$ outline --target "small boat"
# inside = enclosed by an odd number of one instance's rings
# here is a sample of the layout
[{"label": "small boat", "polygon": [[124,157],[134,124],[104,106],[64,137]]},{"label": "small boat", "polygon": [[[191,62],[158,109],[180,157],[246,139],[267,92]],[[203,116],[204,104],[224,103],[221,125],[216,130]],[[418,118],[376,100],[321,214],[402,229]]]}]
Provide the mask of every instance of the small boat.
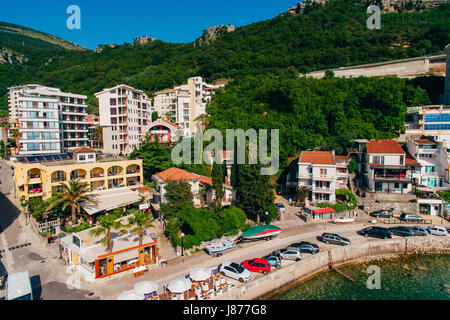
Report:
[{"label": "small boat", "polygon": [[216,255],[216,256],[220,255],[225,251],[233,247],[235,239],[229,239],[231,240],[219,241],[214,243],[210,245],[206,246],[206,251],[207,249],[208,254],[212,255]]},{"label": "small boat", "polygon": [[338,218],[340,219],[335,219],[332,221],[336,224],[349,224],[354,222],[355,220],[356,219],[346,218]]},{"label": "small boat", "polygon": [[275,236],[281,232],[281,228],[271,225],[260,225],[246,231],[239,236],[236,240],[236,242],[239,242],[245,240],[252,240],[267,239],[267,240],[271,239]]}]

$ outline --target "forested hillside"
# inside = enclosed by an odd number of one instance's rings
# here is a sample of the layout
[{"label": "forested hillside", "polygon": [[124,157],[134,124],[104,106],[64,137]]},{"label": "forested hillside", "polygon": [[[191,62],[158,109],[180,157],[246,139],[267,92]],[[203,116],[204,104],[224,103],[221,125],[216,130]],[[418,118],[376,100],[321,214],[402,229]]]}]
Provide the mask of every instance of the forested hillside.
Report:
[{"label": "forested hillside", "polygon": [[268,74],[284,74],[289,67],[301,72],[411,57],[441,52],[450,39],[450,4],[444,4],[436,9],[419,12],[389,13],[382,15],[381,30],[369,30],[366,26],[366,8],[356,0],[334,0],[323,5],[315,4],[305,8],[304,14],[293,16],[285,15],[239,28],[229,33],[225,32],[208,45],[194,47],[193,43],[183,44],[167,43],[159,40],[143,45],[127,44],[113,48],[105,47],[100,53],[91,51],[70,51],[63,49],[38,49],[27,52],[28,61],[14,64],[0,64],[0,101],[0,108],[6,108],[6,88],[11,85],[33,82],[59,87],[64,90],[91,95],[102,88],[123,83],[151,92],[185,82],[188,76],[201,75],[209,81],[220,78],[234,78],[245,75]]}]

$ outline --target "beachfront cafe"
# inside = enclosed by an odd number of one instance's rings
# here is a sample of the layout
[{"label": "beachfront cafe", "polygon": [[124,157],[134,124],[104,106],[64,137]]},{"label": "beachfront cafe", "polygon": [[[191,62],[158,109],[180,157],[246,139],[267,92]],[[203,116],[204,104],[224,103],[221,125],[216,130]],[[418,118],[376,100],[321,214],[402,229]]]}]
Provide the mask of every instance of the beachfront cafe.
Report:
[{"label": "beachfront cafe", "polygon": [[[137,235],[131,233],[123,234],[113,231],[111,232],[112,244],[112,250],[110,253],[106,251],[106,247],[101,241],[106,234],[98,237],[90,234],[91,229],[87,229],[62,238],[60,244],[60,249],[61,257],[65,264],[73,266],[78,273],[88,282],[93,282],[97,279],[104,278],[127,271],[136,275],[140,275],[147,270],[149,265],[158,263],[158,252],[156,236],[145,230],[143,240],[143,244],[139,246],[139,239]],[[124,225],[126,224],[131,215],[120,219]]]},{"label": "beachfront cafe", "polygon": [[308,207],[304,208],[304,215],[308,218],[313,220],[328,219],[332,219],[333,214],[335,210],[331,208],[323,208],[311,206],[312,207]]}]

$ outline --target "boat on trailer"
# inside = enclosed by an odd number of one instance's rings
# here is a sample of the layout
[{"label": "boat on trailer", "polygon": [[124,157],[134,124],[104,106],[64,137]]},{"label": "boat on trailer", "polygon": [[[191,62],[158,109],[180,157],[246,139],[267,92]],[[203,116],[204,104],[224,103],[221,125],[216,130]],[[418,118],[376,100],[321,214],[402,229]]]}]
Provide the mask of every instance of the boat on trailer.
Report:
[{"label": "boat on trailer", "polygon": [[258,240],[263,239],[270,240],[281,232],[281,228],[271,225],[259,225],[248,230],[241,234],[236,240],[236,242],[240,242],[246,240]]},{"label": "boat on trailer", "polygon": [[355,220],[356,219],[346,218],[337,218],[339,219],[335,219],[332,221],[336,224],[350,224],[354,222]]},{"label": "boat on trailer", "polygon": [[216,256],[220,256],[224,252],[232,248],[235,242],[235,238],[232,239],[215,242],[205,247],[208,254]]}]

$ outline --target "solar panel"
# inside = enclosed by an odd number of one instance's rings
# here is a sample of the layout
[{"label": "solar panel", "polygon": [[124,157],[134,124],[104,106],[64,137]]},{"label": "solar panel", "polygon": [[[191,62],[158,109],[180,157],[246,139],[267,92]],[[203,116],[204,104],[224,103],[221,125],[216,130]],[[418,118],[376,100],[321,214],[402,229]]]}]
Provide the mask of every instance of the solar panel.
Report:
[{"label": "solar panel", "polygon": [[32,162],[36,162],[36,158],[32,156],[28,156],[30,157],[26,157],[27,161]]},{"label": "solar panel", "polygon": [[36,156],[36,161],[41,162],[45,162],[45,158],[42,156]]},{"label": "solar panel", "polygon": [[17,157],[17,161],[20,162],[24,162],[25,161],[24,157]]},{"label": "solar panel", "polygon": [[51,155],[47,155],[43,157],[46,159],[44,160],[49,161],[53,161],[53,157]]},{"label": "solar panel", "polygon": [[61,160],[59,156],[60,155],[52,155],[53,160],[57,161],[55,160]]},{"label": "solar panel", "polygon": [[67,154],[62,154],[60,155],[61,159],[65,160],[68,159],[68,158]]}]

